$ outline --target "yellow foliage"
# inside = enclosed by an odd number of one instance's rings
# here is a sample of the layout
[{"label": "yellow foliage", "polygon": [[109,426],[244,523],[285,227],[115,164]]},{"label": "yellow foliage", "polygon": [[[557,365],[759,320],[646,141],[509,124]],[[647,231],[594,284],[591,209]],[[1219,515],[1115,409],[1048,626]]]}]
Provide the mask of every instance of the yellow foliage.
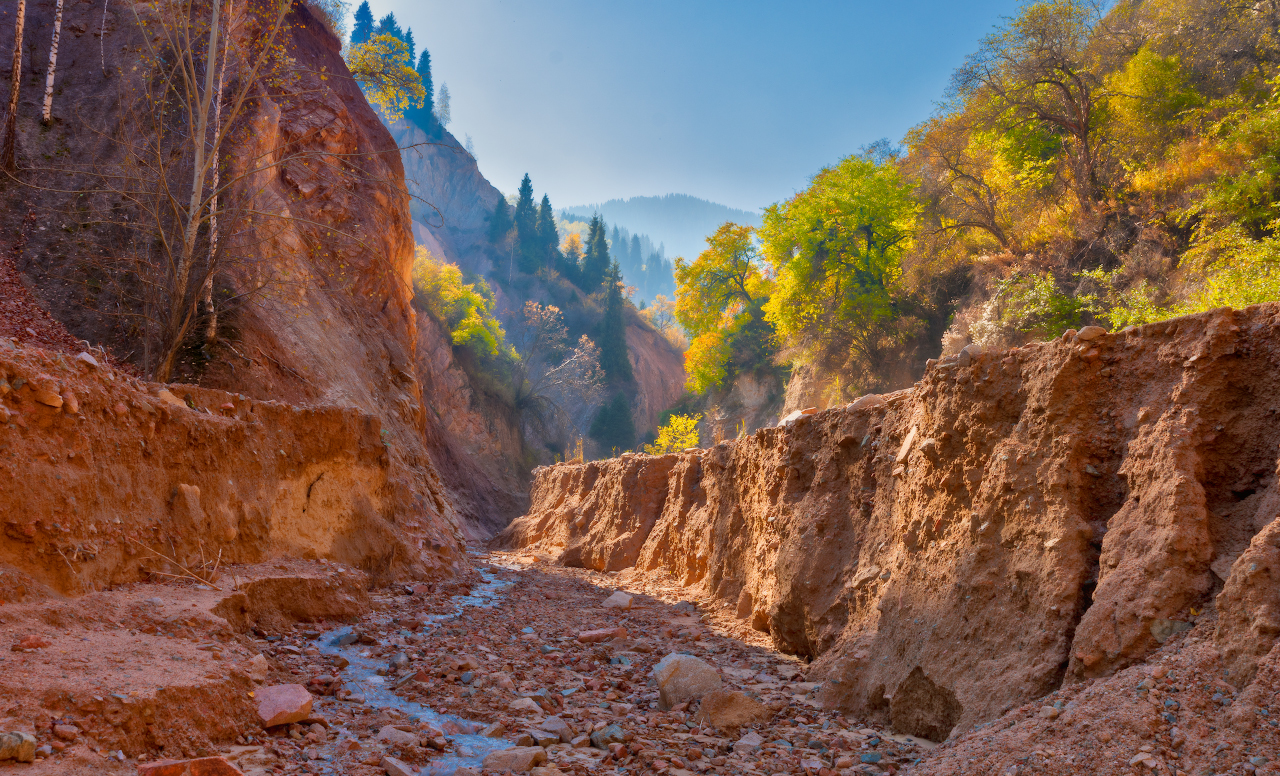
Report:
[{"label": "yellow foliage", "polygon": [[482,279],[473,284],[465,283],[461,271],[456,265],[438,260],[423,246],[417,246],[412,271],[415,304],[429,313],[448,328],[453,345],[468,347],[481,357],[493,357],[509,351],[502,328],[493,314],[493,294]]},{"label": "yellow foliage", "polygon": [[421,78],[414,68],[407,46],[395,36],[385,34],[375,36],[365,43],[351,47],[347,57],[348,67],[354,79],[364,88],[369,101],[393,122],[402,117],[403,111],[411,107],[422,107],[426,94]]},{"label": "yellow foliage", "polygon": [[666,425],[662,426],[654,443],[650,445],[645,446],[644,451],[651,455],[661,455],[698,447],[700,439],[697,426],[702,417],[700,414],[689,416],[673,414]]}]

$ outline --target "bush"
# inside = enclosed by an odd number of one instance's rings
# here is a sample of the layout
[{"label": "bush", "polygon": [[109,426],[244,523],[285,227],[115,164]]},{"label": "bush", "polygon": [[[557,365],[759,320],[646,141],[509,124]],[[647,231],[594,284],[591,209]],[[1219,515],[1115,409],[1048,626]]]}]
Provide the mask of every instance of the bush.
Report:
[{"label": "bush", "polygon": [[477,279],[475,283],[465,283],[462,272],[456,265],[438,260],[423,246],[418,245],[412,269],[415,305],[443,324],[449,331],[453,345],[467,348],[480,358],[493,358],[508,351],[503,330],[493,313],[494,303],[492,292],[483,279]]},{"label": "bush", "polygon": [[657,438],[653,444],[645,446],[644,451],[651,455],[661,455],[699,446],[700,438],[697,426],[703,415],[681,415],[675,414],[670,417],[667,424],[661,427]]}]

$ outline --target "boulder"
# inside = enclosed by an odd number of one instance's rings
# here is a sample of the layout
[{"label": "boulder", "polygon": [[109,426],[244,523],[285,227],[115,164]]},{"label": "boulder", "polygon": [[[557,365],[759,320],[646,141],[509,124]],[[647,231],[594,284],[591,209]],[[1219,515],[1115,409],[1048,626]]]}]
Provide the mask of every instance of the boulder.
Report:
[{"label": "boulder", "polygon": [[709,692],[721,689],[722,681],[716,669],[708,663],[694,656],[672,653],[663,658],[652,671],[659,689],[659,707],[663,710],[668,710],[678,704],[701,697]]},{"label": "boulder", "polygon": [[301,721],[311,716],[313,698],[304,686],[296,684],[267,686],[257,691],[258,713],[264,727],[269,727]]},{"label": "boulder", "polygon": [[35,757],[37,743],[35,738],[30,734],[23,732],[6,732],[0,734],[0,760],[14,760],[18,762],[32,762]]},{"label": "boulder", "polygon": [[543,764],[547,761],[546,751],[542,747],[534,746],[532,747],[518,747],[492,752],[484,758],[482,765],[483,771],[509,771],[513,773],[525,773],[529,771],[535,766]]},{"label": "boulder", "polygon": [[381,765],[388,776],[417,776],[417,769],[394,757],[384,756],[381,760]]},{"label": "boulder", "polygon": [[537,725],[538,729],[556,735],[560,742],[569,743],[574,736],[574,731],[564,720],[557,716],[553,716],[546,719]]},{"label": "boulder", "polygon": [[618,724],[611,724],[600,730],[591,733],[590,737],[591,745],[598,749],[607,750],[610,744],[622,743],[625,738],[625,732]]},{"label": "boulder", "polygon": [[734,735],[740,728],[764,725],[772,716],[771,710],[741,691],[726,692],[719,690],[713,690],[704,695],[695,721],[702,725],[709,726]]},{"label": "boulder", "polygon": [[394,746],[408,746],[417,743],[417,737],[412,733],[401,730],[391,725],[388,725],[381,728],[376,736],[376,740],[386,742]]},{"label": "boulder", "polygon": [[605,608],[615,608],[629,610],[632,605],[632,596],[621,591],[617,591],[605,599],[602,605]]}]

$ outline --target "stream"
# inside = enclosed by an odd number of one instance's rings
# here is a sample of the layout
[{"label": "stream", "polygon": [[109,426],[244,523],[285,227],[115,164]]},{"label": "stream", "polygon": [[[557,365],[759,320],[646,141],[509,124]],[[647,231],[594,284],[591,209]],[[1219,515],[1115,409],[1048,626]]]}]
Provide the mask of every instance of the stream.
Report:
[{"label": "stream", "polygon": [[[439,729],[448,721],[465,730],[479,730],[485,725],[453,715],[438,713],[427,707],[398,697],[393,690],[394,677],[378,675],[379,669],[387,669],[388,659],[370,656],[368,646],[357,644],[340,645],[343,636],[355,632],[348,627],[326,633],[313,643],[323,654],[343,656],[350,664],[344,671],[344,687],[353,693],[364,697],[366,706],[379,709],[396,709],[416,721],[425,722]],[[462,733],[445,736],[455,744],[455,753],[433,760],[430,765],[420,771],[421,776],[450,776],[459,767],[470,767],[479,770],[484,757],[492,752],[515,746],[502,738],[489,738],[475,734]],[[490,608],[496,605],[501,597],[501,591],[513,583],[499,580],[488,569],[480,569],[482,583],[474,587],[468,595],[453,597],[457,607],[451,613],[428,615],[423,630],[454,620],[468,607]]]}]

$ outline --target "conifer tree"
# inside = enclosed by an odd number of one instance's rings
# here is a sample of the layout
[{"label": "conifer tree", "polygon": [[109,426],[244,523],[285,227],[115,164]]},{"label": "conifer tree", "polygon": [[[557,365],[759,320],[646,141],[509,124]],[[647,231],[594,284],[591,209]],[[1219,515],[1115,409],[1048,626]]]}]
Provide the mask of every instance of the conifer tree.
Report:
[{"label": "conifer tree", "polygon": [[489,220],[488,240],[495,245],[504,240],[512,227],[511,211],[505,199],[500,196],[495,207],[494,211]]},{"label": "conifer tree", "polygon": [[356,10],[354,16],[354,24],[350,41],[352,47],[366,43],[373,36],[374,20],[368,0],[364,0]]},{"label": "conifer tree", "polygon": [[513,219],[517,235],[517,244],[520,255],[519,266],[520,271],[531,274],[539,268],[538,249],[539,245],[538,234],[538,216],[537,207],[533,199],[533,190],[530,177],[527,173],[523,178],[518,193],[518,198]]},{"label": "conifer tree", "polygon": [[548,197],[545,193],[539,208],[537,226],[537,233],[540,251],[546,266],[554,267],[559,261],[559,236],[555,221],[554,214]]},{"label": "conifer tree", "polygon": [[422,106],[409,108],[405,112],[405,118],[420,128],[430,138],[436,137],[438,127],[434,113],[434,104],[435,96],[431,73],[431,65],[429,52],[424,48],[418,59],[416,70],[421,80],[424,91],[424,100]]},{"label": "conifer tree", "polygon": [[587,244],[582,267],[582,288],[589,293],[594,292],[602,283],[610,265],[610,258],[606,236],[606,226],[601,217],[597,214],[592,219],[589,225]]},{"label": "conifer tree", "polygon": [[402,39],[408,49],[410,62],[417,60],[416,45],[411,28],[406,28]]},{"label": "conifer tree", "polygon": [[631,413],[630,403],[624,391],[619,391],[611,400],[600,407],[589,430],[589,436],[610,453],[614,451],[621,452],[629,449],[634,445],[636,432]]},{"label": "conifer tree", "polygon": [[600,349],[600,365],[610,383],[614,385],[629,384],[634,381],[626,340],[626,324],[623,310],[625,303],[622,296],[622,278],[619,266],[615,261],[609,268],[604,279],[607,294],[604,316],[600,324],[597,344]]},{"label": "conifer tree", "polygon": [[404,35],[393,13],[389,13],[381,19],[373,30],[373,35],[389,35],[403,41]]}]

